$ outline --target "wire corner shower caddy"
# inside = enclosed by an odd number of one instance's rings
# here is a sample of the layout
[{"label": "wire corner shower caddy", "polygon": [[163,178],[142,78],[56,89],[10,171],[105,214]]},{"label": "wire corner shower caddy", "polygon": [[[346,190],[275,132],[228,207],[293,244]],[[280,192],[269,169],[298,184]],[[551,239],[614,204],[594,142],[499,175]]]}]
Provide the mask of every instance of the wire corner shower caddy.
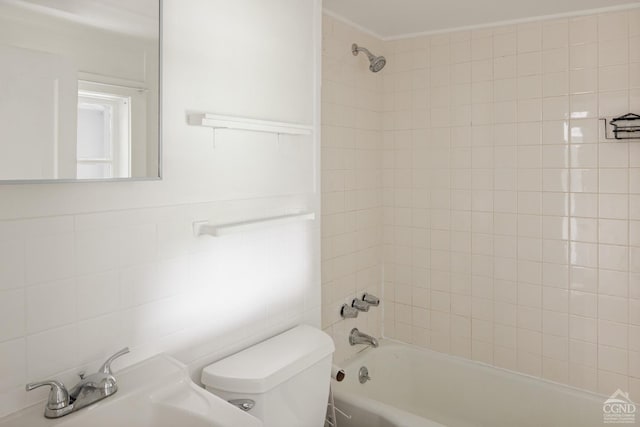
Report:
[{"label": "wire corner shower caddy", "polygon": [[610,120],[604,118],[600,119],[604,122],[605,139],[610,140],[640,140],[640,115],[633,113],[629,113],[624,115],[616,117]]}]

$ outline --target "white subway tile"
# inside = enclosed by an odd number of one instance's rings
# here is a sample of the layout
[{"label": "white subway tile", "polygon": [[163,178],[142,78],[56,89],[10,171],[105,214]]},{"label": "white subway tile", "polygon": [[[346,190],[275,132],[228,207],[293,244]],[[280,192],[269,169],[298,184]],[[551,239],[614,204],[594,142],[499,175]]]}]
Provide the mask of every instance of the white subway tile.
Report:
[{"label": "white subway tile", "polygon": [[517,38],[514,33],[506,32],[508,33],[495,34],[493,38],[493,53],[494,57],[501,57],[510,55],[514,55],[517,51]]},{"label": "white subway tile", "polygon": [[598,69],[594,68],[584,68],[570,71],[570,93],[574,94],[593,93],[598,91]]},{"label": "white subway tile", "polygon": [[544,286],[543,289],[543,302],[542,306],[544,310],[566,313],[569,311],[569,291],[565,289],[561,289],[549,287]]},{"label": "white subway tile", "polygon": [[628,210],[630,197],[624,195],[608,194],[599,194],[599,214],[600,218],[617,219],[625,220],[629,218],[629,214]]},{"label": "white subway tile", "polygon": [[598,43],[589,43],[587,44],[572,45],[570,48],[570,69],[574,70],[579,69],[586,69],[598,67]]},{"label": "white subway tile", "polygon": [[593,143],[598,142],[598,120],[594,119],[578,119],[574,118],[571,122],[571,126],[569,134],[572,143]]},{"label": "white subway tile", "polygon": [[569,36],[571,44],[583,44],[597,41],[598,37],[598,16],[587,16],[585,17],[571,18],[569,24]]},{"label": "white subway tile", "polygon": [[3,360],[0,364],[0,392],[4,392],[24,385],[27,381],[27,356],[25,339],[21,338],[16,340],[0,343],[0,360]]},{"label": "white subway tile", "polygon": [[555,337],[561,337],[566,340],[569,335],[569,316],[566,312],[543,310],[542,315],[542,331],[544,335],[551,335]]},{"label": "white subway tile", "polygon": [[116,268],[118,267],[118,255],[120,251],[118,237],[118,229],[108,229],[106,230],[99,230],[83,231],[75,233],[76,272],[81,275],[100,272]]},{"label": "white subway tile", "polygon": [[565,47],[561,48],[553,49],[549,50],[545,50],[542,52],[543,72],[546,73],[551,73],[565,71],[569,70],[569,49]]},{"label": "white subway tile", "polygon": [[530,75],[541,74],[543,70],[542,56],[541,52],[530,52],[528,53],[519,53],[517,56],[517,66],[518,76],[526,76]]},{"label": "white subway tile", "polygon": [[620,111],[626,111],[629,107],[630,92],[627,90],[620,90],[616,91],[600,92],[599,95],[598,113],[600,117],[616,117],[620,115]]},{"label": "white subway tile", "polygon": [[527,52],[538,51],[542,49],[542,26],[538,23],[533,23],[531,24],[521,24],[518,28],[518,53]]},{"label": "white subway tile", "polygon": [[627,64],[621,64],[623,65],[618,65],[602,67],[598,70],[598,89],[601,91],[629,90],[629,68]]},{"label": "white subway tile", "polygon": [[598,193],[598,169],[572,169],[570,172],[570,192],[589,193]]},{"label": "white subway tile", "polygon": [[598,345],[598,368],[604,371],[608,371],[622,375],[626,375],[628,372],[628,354],[626,350],[602,345]]},{"label": "white subway tile", "polygon": [[17,290],[0,291],[0,342],[16,338],[20,338],[24,335],[26,330],[25,325],[26,314],[25,303],[25,291],[22,289],[15,289]]},{"label": "white subway tile", "polygon": [[577,168],[581,169],[594,168],[598,167],[598,146],[594,144],[570,144],[570,156],[571,168]]},{"label": "white subway tile", "polygon": [[38,381],[52,377],[57,374],[77,366],[77,352],[79,344],[77,334],[77,325],[72,325],[50,330],[27,337],[27,379],[30,381]]},{"label": "white subway tile", "polygon": [[599,242],[601,243],[619,245],[625,245],[629,243],[629,236],[634,234],[629,233],[629,224],[627,221],[617,220],[611,220],[601,219],[599,222],[598,232],[599,230]]},{"label": "white subway tile", "polygon": [[552,49],[567,46],[569,41],[569,25],[567,20],[561,20],[545,23],[543,25],[543,49]]},{"label": "white subway tile", "polygon": [[103,359],[121,348],[133,345],[124,338],[128,335],[124,333],[123,317],[119,313],[115,313],[104,316],[82,321],[77,324],[77,339],[82,344],[78,346],[77,361],[81,364],[87,364]]},{"label": "white subway tile", "polygon": [[598,290],[599,294],[623,297],[628,297],[629,280],[627,271],[617,271],[601,269],[599,271],[599,285]]},{"label": "white subway tile", "polygon": [[0,289],[9,289],[18,288],[24,285],[26,273],[25,268],[25,256],[24,241],[20,239],[10,240],[0,240]]},{"label": "white subway tile", "polygon": [[[628,323],[629,319],[628,312],[628,300],[625,298],[606,295],[598,295],[598,318],[601,319],[621,323]],[[624,334],[619,334],[624,336],[625,342],[627,337],[626,330]]]},{"label": "white subway tile", "polygon": [[593,318],[588,318],[576,316],[570,316],[569,321],[569,334],[570,338],[591,343],[597,343],[597,321]]},{"label": "white subway tile", "polygon": [[554,120],[564,120],[569,118],[570,109],[569,106],[569,96],[559,96],[557,97],[551,97],[543,99],[543,118],[545,121]]},{"label": "white subway tile", "polygon": [[26,315],[26,320],[27,332],[30,334],[51,329],[72,323],[77,320],[77,289],[75,279],[68,279],[29,287],[26,291],[26,302],[27,306]]},{"label": "white subway tile", "polygon": [[543,97],[564,96],[569,95],[569,74],[564,71],[561,72],[545,73],[543,77]]},{"label": "white subway tile", "polygon": [[576,290],[590,292],[594,293],[597,292],[598,286],[598,270],[591,268],[576,266],[571,266],[570,271],[571,279],[570,284],[570,288]]},{"label": "white subway tile", "polygon": [[572,215],[579,217],[598,217],[598,195],[593,193],[574,193],[570,195],[570,211]]},{"label": "white subway tile", "polygon": [[94,275],[78,277],[77,282],[77,304],[78,320],[86,319],[117,311],[120,306],[120,289],[118,275],[116,272],[108,272]]},{"label": "white subway tile", "polygon": [[625,12],[619,12],[617,13],[607,13],[598,15],[598,39],[601,41],[621,39],[627,38],[629,34],[628,29],[628,14]]},{"label": "white subway tile", "polygon": [[74,273],[74,249],[73,234],[68,233],[29,238],[26,242],[25,259],[26,283],[31,284],[72,277]]},{"label": "white subway tile", "polygon": [[590,243],[572,242],[570,249],[571,253],[570,258],[571,264],[576,266],[596,268],[598,267],[598,247],[595,243]]},{"label": "white subway tile", "polygon": [[594,93],[585,93],[583,94],[573,94],[570,98],[570,111],[572,119],[581,119],[598,117],[599,113],[598,108],[598,96]]}]

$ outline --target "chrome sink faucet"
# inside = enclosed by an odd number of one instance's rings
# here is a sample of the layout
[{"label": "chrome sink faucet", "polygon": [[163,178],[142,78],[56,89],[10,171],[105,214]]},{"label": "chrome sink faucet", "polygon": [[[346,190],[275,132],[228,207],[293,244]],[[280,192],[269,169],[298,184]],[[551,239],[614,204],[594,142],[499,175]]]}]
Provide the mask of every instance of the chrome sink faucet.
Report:
[{"label": "chrome sink faucet", "polygon": [[376,348],[379,346],[377,339],[367,334],[360,332],[357,328],[353,328],[350,333],[349,338],[349,343],[353,346],[359,344],[366,344]]},{"label": "chrome sink faucet", "polygon": [[80,381],[68,392],[63,383],[54,380],[31,383],[26,385],[26,390],[30,391],[36,388],[47,385],[51,387],[44,414],[46,418],[58,418],[83,408],[107,397],[113,394],[117,391],[117,382],[111,369],[111,363],[117,358],[130,352],[128,348],[124,348],[107,359],[97,372],[88,376],[80,372]]}]

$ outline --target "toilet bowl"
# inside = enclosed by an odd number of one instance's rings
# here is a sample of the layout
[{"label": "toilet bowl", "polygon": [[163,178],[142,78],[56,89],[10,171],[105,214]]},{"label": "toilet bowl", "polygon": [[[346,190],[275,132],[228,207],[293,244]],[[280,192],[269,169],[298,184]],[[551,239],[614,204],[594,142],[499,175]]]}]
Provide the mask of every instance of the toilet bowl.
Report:
[{"label": "toilet bowl", "polygon": [[324,423],[329,391],[332,356],[335,348],[332,339],[321,330],[305,325],[300,325],[205,367],[202,373],[202,382],[207,390],[227,400],[261,420],[265,427],[321,427]]}]

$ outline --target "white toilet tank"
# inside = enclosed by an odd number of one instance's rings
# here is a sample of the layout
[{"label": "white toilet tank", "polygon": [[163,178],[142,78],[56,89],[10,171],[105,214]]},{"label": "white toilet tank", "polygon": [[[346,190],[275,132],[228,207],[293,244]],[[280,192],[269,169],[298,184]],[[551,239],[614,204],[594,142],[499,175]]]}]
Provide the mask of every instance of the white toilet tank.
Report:
[{"label": "white toilet tank", "polygon": [[208,390],[226,400],[249,399],[255,401],[255,405],[248,413],[262,420],[264,427],[322,427],[324,423],[329,391],[332,357],[335,348],[332,339],[321,330],[305,325],[300,325],[210,365],[202,370],[202,382]]}]

